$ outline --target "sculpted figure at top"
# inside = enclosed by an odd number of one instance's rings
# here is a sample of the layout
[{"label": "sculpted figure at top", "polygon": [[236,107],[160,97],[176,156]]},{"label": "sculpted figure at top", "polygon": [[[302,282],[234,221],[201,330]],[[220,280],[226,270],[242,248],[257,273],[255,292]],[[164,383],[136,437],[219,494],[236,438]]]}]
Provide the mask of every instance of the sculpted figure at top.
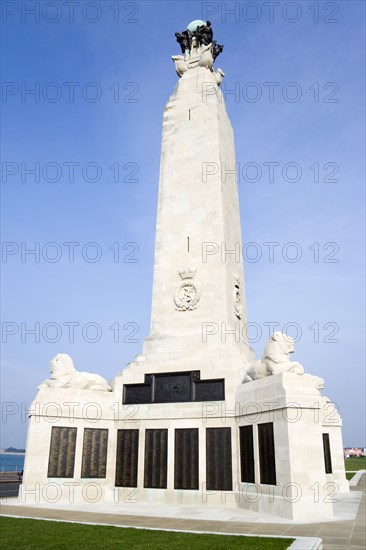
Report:
[{"label": "sculpted figure at top", "polygon": [[252,364],[246,371],[244,379],[244,382],[247,382],[275,374],[286,372],[293,372],[300,375],[304,374],[304,369],[300,363],[290,361],[290,354],[294,352],[294,339],[283,333],[279,332],[274,332],[269,339],[265,346],[262,359]]},{"label": "sculpted figure at top", "polygon": [[213,30],[210,21],[204,22],[206,21],[197,20],[190,23],[184,31],[175,33],[176,39],[180,46],[183,54],[188,50],[191,51],[194,42],[196,47],[200,47],[202,45],[207,46],[212,44],[215,53],[213,58],[215,58],[223,51],[223,46],[218,44],[213,38]]},{"label": "sculpted figure at top", "polygon": [[205,22],[207,23],[201,25],[197,25],[196,29],[194,33],[196,37],[198,46],[202,44],[204,45],[208,45],[212,43],[213,37],[213,32],[212,28],[211,23],[210,21]]},{"label": "sculpted figure at top", "polygon": [[214,61],[223,50],[223,46],[217,43],[213,38],[213,31],[210,21],[195,20],[190,23],[184,31],[175,33],[176,39],[180,46],[183,55],[178,55],[172,56],[178,76],[182,76],[188,69],[196,67],[197,64],[210,70],[213,74],[218,85],[220,85],[224,74],[220,69],[214,72],[213,65]]},{"label": "sculpted figure at top", "polygon": [[177,32],[175,33],[176,39],[179,44],[181,48],[182,53],[184,54],[186,50],[190,50],[191,49],[192,41],[192,34],[187,30],[186,30],[181,33]]},{"label": "sculpted figure at top", "polygon": [[38,389],[43,387],[60,388],[105,391],[112,391],[112,389],[104,378],[99,375],[86,372],[79,372],[75,369],[72,358],[66,354],[58,354],[51,360],[50,365],[51,379],[46,380],[40,385]]}]

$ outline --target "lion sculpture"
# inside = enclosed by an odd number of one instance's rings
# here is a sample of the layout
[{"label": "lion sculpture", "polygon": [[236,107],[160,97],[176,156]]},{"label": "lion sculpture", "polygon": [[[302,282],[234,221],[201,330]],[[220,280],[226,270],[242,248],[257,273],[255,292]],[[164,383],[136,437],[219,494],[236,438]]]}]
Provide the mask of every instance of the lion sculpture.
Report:
[{"label": "lion sculpture", "polygon": [[[246,370],[243,382],[245,383],[263,378],[280,373],[291,372],[300,375],[304,375],[304,369],[300,363],[290,361],[290,354],[294,352],[294,339],[283,333],[279,332],[274,332],[268,341],[265,346],[262,360],[257,361],[249,366]],[[314,386],[321,395],[321,391],[324,387],[324,380],[319,377],[311,375],[313,380]],[[327,397],[322,396],[326,403],[330,401]]]},{"label": "lion sculpture", "polygon": [[245,373],[244,382],[248,382],[276,374],[286,372],[292,372],[300,375],[304,375],[304,369],[300,363],[290,361],[290,354],[294,352],[294,339],[281,332],[273,332],[265,346],[262,360],[257,361],[248,368]]},{"label": "lion sculpture", "polygon": [[91,390],[104,391],[112,391],[112,389],[105,379],[99,375],[86,372],[79,372],[75,369],[72,358],[66,354],[58,354],[51,360],[50,365],[51,379],[45,380],[39,387],[39,389],[44,387]]}]

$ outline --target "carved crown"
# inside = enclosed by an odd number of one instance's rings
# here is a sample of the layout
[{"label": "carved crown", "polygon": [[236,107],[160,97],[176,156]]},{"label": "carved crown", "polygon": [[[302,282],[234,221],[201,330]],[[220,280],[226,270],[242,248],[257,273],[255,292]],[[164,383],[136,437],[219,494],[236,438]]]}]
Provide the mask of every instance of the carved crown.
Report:
[{"label": "carved crown", "polygon": [[189,279],[193,279],[195,275],[196,271],[196,269],[190,267],[188,268],[184,268],[180,270],[178,270],[180,276],[182,280]]}]

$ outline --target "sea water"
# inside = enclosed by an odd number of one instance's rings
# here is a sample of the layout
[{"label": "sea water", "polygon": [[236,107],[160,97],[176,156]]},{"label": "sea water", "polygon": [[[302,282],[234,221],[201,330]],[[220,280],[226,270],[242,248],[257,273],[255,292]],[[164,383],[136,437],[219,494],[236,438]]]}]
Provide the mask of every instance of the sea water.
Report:
[{"label": "sea water", "polygon": [[20,472],[24,469],[24,465],[25,455],[23,454],[12,454],[0,453],[0,472]]}]

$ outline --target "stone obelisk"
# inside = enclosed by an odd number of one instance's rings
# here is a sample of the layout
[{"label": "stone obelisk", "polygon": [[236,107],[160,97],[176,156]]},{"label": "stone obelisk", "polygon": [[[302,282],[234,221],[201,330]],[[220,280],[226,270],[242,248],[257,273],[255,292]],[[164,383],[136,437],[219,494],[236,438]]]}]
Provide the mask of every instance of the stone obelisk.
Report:
[{"label": "stone obelisk", "polygon": [[211,28],[203,22],[195,21],[192,28],[202,24],[202,33],[189,34],[189,25],[186,35],[177,35],[185,55],[172,57],[180,79],[164,110],[153,288],[151,324],[151,333],[144,346],[144,354],[148,359],[171,362],[174,358],[196,362],[225,362],[227,371],[231,368],[230,358],[236,363],[235,368],[251,357],[251,350],[245,342],[246,311],[238,193],[235,169],[235,155],[233,131],[219,86],[224,72],[213,68],[214,58],[223,48],[215,44],[215,50],[211,48],[212,39]]},{"label": "stone obelisk", "polygon": [[196,513],[201,505],[238,507],[300,520],[318,520],[333,517],[332,495],[349,490],[344,470],[340,416],[321,392],[325,381],[305,372],[301,364],[290,360],[295,344],[286,334],[275,332],[267,343],[261,360],[256,361],[245,339],[246,317],[239,210],[233,134],[219,87],[224,72],[213,68],[214,61],[223,48],[214,41],[210,22],[194,21],[181,33],[176,33],[183,55],[172,57],[180,79],[164,113],[153,291],[151,332],[144,344],[143,354],[130,363],[108,384],[101,376],[75,370],[71,357],[60,353],[51,362],[51,378],[42,383],[30,408],[25,473],[20,495],[21,502],[78,504],[103,501],[111,505],[138,502],[171,506],[194,505]]}]

